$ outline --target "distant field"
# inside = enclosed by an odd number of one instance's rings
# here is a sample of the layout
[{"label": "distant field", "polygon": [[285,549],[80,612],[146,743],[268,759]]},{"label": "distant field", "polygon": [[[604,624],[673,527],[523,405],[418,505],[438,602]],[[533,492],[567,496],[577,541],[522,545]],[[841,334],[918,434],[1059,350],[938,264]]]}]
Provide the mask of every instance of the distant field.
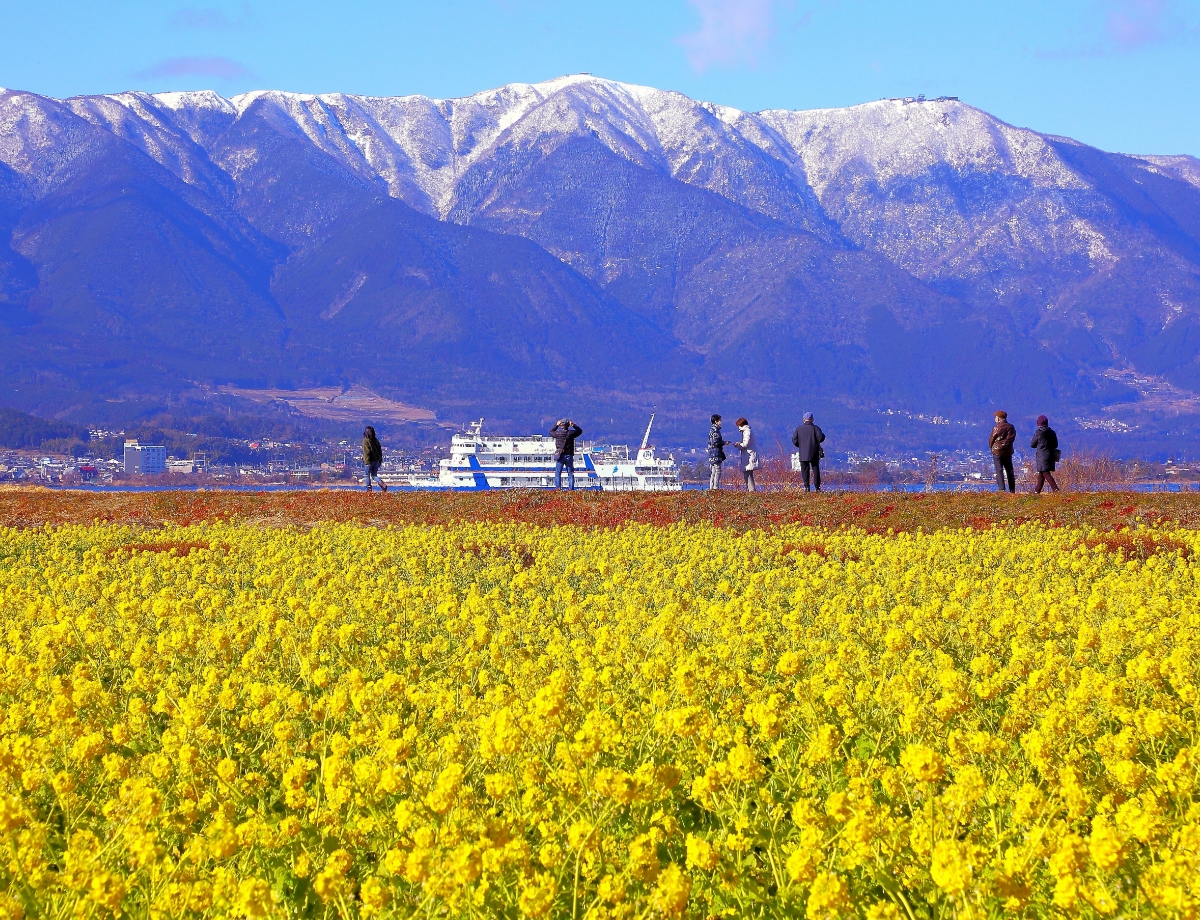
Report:
[{"label": "distant field", "polygon": [[309,526],[321,523],[356,522],[371,525],[502,521],[606,527],[629,523],[657,525],[705,522],[739,531],[795,524],[826,528],[857,527],[872,532],[965,527],[977,529],[995,524],[1037,521],[1057,526],[1108,529],[1167,523],[1200,529],[1200,494],[1114,492],[1061,494],[1054,496],[979,494],[828,493],[820,496],[789,492],[752,495],[731,491],[666,494],[517,492],[465,493],[366,493],[350,490],[319,490],[288,492],[182,492],[94,493],[0,486],[0,525],[22,527],[100,521],[149,525],[235,519],[247,523]]},{"label": "distant field", "polygon": [[433,421],[436,416],[431,410],[410,406],[388,399],[362,387],[356,386],[346,390],[336,387],[315,388],[291,390],[275,389],[248,389],[222,386],[221,392],[250,399],[258,402],[283,401],[305,416],[334,421],[358,421],[366,417],[378,422]]}]

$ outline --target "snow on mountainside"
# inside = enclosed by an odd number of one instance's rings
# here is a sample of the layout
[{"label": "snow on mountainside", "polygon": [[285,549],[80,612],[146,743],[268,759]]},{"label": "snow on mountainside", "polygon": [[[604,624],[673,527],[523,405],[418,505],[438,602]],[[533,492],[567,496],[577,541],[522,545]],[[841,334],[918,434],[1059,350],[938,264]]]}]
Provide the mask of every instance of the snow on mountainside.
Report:
[{"label": "snow on mountainside", "polygon": [[1184,180],[1195,186],[1200,187],[1200,159],[1187,155],[1165,156],[1146,155],[1137,158],[1152,164],[1157,168],[1167,174]]},{"label": "snow on mountainside", "polygon": [[[998,176],[1042,192],[1086,189],[1087,183],[1059,159],[1043,135],[1011,127],[963,103],[883,101],[841,110],[748,113],[689,99],[681,94],[576,74],[539,84],[515,84],[456,100],[260,91],[225,100],[213,93],[125,94],[67,100],[74,112],[128,140],[187,181],[211,186],[214,178],[191,145],[210,152],[230,123],[257,108],[364,179],[381,182],[389,194],[435,216],[469,223],[473,214],[486,207],[509,161],[535,149],[542,156],[574,137],[591,136],[631,163],[713,192],[750,209],[807,229],[826,227],[829,216],[859,244],[878,249],[919,274],[931,256],[973,229],[960,211],[950,214],[944,201],[929,202],[905,220],[923,225],[921,233],[897,226],[895,209],[861,208],[874,189],[921,178],[937,168],[973,178]],[[1082,223],[1072,232],[1078,247],[1103,258],[1102,235]],[[235,174],[244,158],[227,151],[227,168]],[[480,165],[493,166],[496,176],[481,175]],[[1047,244],[1042,230],[1035,245]]]},{"label": "snow on mountainside", "polygon": [[[489,206],[515,158],[542,156],[575,137],[590,136],[627,161],[715,193],[752,210],[815,232],[841,232],[859,245],[875,249],[921,277],[959,279],[1002,270],[1015,252],[1034,259],[1048,257],[1079,263],[1076,274],[1112,260],[1104,229],[1064,204],[1064,196],[1086,192],[1090,184],[1058,156],[1050,138],[1012,126],[955,101],[883,101],[840,110],[743,112],[692,100],[675,93],[577,74],[538,84],[515,84],[456,100],[255,92],[229,100],[239,118],[256,106],[367,181],[380,181],[390,194],[427,213],[465,223]],[[205,173],[171,143],[143,144],[145,151],[190,182]],[[182,105],[184,93],[160,99],[180,111],[220,106],[210,93]],[[155,128],[153,114],[144,112],[140,93],[109,97]],[[226,152],[226,168],[235,173],[246,156]],[[130,132],[125,119],[109,115],[108,125],[116,132]],[[949,177],[966,188],[949,188],[939,180]],[[214,136],[193,138],[211,150]],[[1015,220],[1023,224],[1018,233],[1007,232]]]},{"label": "snow on mountainside", "polygon": [[[29,278],[45,278],[59,246],[87,231],[71,204],[126,175],[103,203],[104,220],[157,222],[160,228],[135,238],[149,246],[177,231],[200,246],[193,257],[206,266],[210,249],[246,281],[237,301],[279,314],[282,368],[302,341],[309,375],[333,356],[335,333],[369,307],[407,331],[406,349],[430,333],[465,350],[466,302],[501,311],[474,324],[502,330],[505,309],[541,316],[558,297],[606,315],[594,334],[609,342],[621,321],[638,322],[677,344],[687,361],[706,361],[707,387],[732,386],[731,361],[763,375],[765,391],[806,375],[839,400],[891,397],[931,405],[983,403],[1005,392],[1099,405],[1115,393],[1105,371],[1133,369],[1200,392],[1200,160],[1177,156],[1124,156],[1011,125],[957,100],[883,100],[843,109],[747,112],[661,90],[579,74],[535,84],[514,84],[456,99],[256,91],[228,99],[209,91],[75,97],[61,101],[15,91],[0,92],[0,233],[11,235],[12,256],[0,245],[0,302],[38,303]],[[950,358],[919,385],[910,363]],[[212,286],[200,270],[189,270],[197,303]],[[138,265],[169,259],[166,249],[145,250]],[[501,263],[513,258],[526,267],[510,278]],[[122,195],[139,188],[139,218]],[[381,227],[373,236],[361,216],[370,213]],[[92,278],[79,291],[104,287]]]},{"label": "snow on mountainside", "polygon": [[130,143],[188,183],[218,197],[226,198],[231,188],[228,177],[212,163],[202,144],[227,127],[232,119],[232,106],[214,93],[202,94],[210,105],[218,99],[225,104],[214,108],[218,114],[215,126],[210,118],[208,131],[201,130],[198,124],[188,122],[178,117],[178,110],[168,105],[163,98],[137,92],[131,92],[110,96],[77,97],[63,102],[75,114],[93,124],[107,129],[120,138]]}]

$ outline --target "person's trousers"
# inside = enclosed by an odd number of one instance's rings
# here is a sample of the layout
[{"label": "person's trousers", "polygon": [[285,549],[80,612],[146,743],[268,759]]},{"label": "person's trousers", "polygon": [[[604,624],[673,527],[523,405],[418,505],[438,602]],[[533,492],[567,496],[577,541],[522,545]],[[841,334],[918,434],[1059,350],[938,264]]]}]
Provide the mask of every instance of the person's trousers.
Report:
[{"label": "person's trousers", "polygon": [[379,477],[380,463],[373,463],[366,466],[365,483],[366,490],[370,491],[372,487],[372,477],[374,476],[376,480],[383,487],[382,481]]},{"label": "person's trousers", "polygon": [[1058,492],[1059,488],[1051,472],[1038,472],[1035,490],[1036,493],[1041,493],[1044,485],[1048,482],[1050,486],[1051,492]]},{"label": "person's trousers", "polygon": [[1010,455],[1004,457],[993,455],[997,486],[1000,491],[1005,491],[1005,476],[1007,476],[1007,491],[1011,492],[1015,492],[1015,477],[1012,456]]},{"label": "person's trousers", "polygon": [[721,463],[710,464],[709,490],[718,490],[720,487],[721,467]]},{"label": "person's trousers", "polygon": [[810,472],[811,470],[812,483],[816,491],[820,491],[821,487],[821,477],[820,473],[819,460],[812,461],[800,461],[801,470],[804,486],[806,491],[810,491]]},{"label": "person's trousers", "polygon": [[574,489],[574,459],[573,455],[566,455],[557,459],[555,465],[555,489],[561,489],[561,477],[563,469],[567,470],[568,486],[569,491]]},{"label": "person's trousers", "polygon": [[750,492],[755,492],[755,470],[743,470],[743,475],[747,491]]}]

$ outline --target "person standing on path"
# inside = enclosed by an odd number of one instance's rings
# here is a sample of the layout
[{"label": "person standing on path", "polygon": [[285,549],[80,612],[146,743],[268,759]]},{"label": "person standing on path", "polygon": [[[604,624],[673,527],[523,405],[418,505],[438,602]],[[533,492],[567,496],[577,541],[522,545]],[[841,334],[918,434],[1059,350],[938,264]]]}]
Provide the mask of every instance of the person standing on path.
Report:
[{"label": "person standing on path", "polygon": [[708,460],[710,468],[709,490],[719,490],[720,486],[721,467],[726,458],[723,447],[732,443],[723,439],[721,429],[722,417],[718,414],[713,414],[710,419],[710,429],[708,441]]},{"label": "person standing on path", "polygon": [[1035,492],[1040,494],[1045,483],[1049,483],[1051,492],[1058,492],[1059,488],[1053,475],[1058,460],[1060,456],[1057,434],[1049,425],[1047,416],[1041,414],[1036,421],[1036,429],[1030,445],[1035,451],[1035,466],[1037,473]]},{"label": "person standing on path", "polygon": [[569,419],[564,418],[559,420],[549,433],[555,439],[555,489],[561,489],[561,476],[564,468],[567,472],[568,482],[568,490],[574,490],[574,463],[575,439],[582,434],[582,429]]},{"label": "person standing on path", "polygon": [[821,482],[819,462],[824,452],[820,445],[825,439],[825,434],[814,422],[813,413],[805,413],[802,424],[796,428],[791,441],[797,448],[805,490],[810,492],[810,472],[816,492],[821,492]]},{"label": "person standing on path", "polygon": [[754,435],[747,419],[743,417],[738,419],[736,423],[740,431],[741,439],[733,443],[740,453],[739,464],[748,492],[755,492],[755,472],[760,467]]},{"label": "person standing on path", "polygon": [[382,461],[382,447],[376,435],[375,429],[371,426],[367,426],[364,431],[363,440],[363,462],[366,467],[365,485],[368,492],[372,491],[372,475],[376,478],[381,490],[386,494],[387,486],[379,476],[379,472]]},{"label": "person standing on path", "polygon": [[990,450],[993,456],[997,486],[1001,492],[1005,491],[1005,475],[1007,475],[1007,492],[1015,492],[1015,477],[1013,465],[1013,452],[1016,434],[1015,428],[1007,419],[1006,411],[1000,410],[995,413],[995,426],[992,431],[989,442]]}]

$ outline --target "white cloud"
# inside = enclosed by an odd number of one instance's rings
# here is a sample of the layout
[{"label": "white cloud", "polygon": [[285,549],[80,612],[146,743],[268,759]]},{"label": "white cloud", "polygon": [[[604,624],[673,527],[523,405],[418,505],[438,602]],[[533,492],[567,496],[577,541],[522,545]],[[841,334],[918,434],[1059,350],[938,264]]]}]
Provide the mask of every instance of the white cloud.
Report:
[{"label": "white cloud", "polygon": [[713,66],[754,65],[768,46],[776,31],[774,0],[687,0],[701,18],[698,30],[678,37],[678,41],[686,50],[690,65],[700,74]]},{"label": "white cloud", "polygon": [[1086,16],[1080,19],[1077,41],[1071,46],[1055,50],[1038,52],[1038,56],[1050,59],[1066,59],[1086,57],[1101,57],[1139,51],[1155,46],[1179,42],[1193,42],[1200,38],[1200,26],[1196,15],[1200,8],[1196,0],[1095,0]]},{"label": "white cloud", "polygon": [[1123,0],[1114,5],[1106,17],[1105,26],[1109,37],[1120,50],[1132,50],[1143,45],[1160,42],[1165,38],[1169,28],[1168,15],[1171,11],[1164,0]]}]

